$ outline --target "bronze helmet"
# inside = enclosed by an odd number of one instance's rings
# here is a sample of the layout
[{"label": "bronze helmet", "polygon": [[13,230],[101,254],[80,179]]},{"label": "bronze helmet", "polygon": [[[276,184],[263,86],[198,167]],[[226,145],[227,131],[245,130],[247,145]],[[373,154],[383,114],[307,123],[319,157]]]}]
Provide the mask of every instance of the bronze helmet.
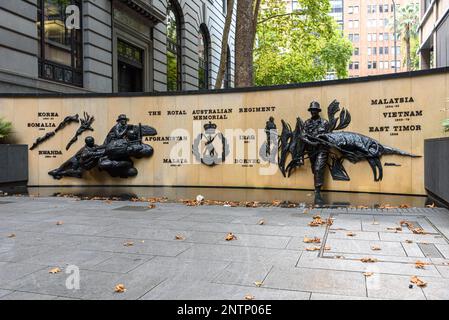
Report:
[{"label": "bronze helmet", "polygon": [[322,110],[319,103],[315,101],[311,102],[311,103],[308,110],[309,112],[313,110],[317,110],[317,111],[321,112]]}]

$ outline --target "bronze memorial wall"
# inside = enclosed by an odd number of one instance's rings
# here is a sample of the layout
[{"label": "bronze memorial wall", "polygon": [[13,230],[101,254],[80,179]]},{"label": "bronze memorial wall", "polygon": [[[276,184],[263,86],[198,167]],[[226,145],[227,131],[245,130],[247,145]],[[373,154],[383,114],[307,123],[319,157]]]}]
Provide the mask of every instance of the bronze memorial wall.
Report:
[{"label": "bronze memorial wall", "polygon": [[[29,186],[90,185],[262,187],[267,188],[314,189],[314,178],[306,157],[304,165],[292,172],[289,178],[284,177],[277,163],[277,137],[271,141],[266,130],[273,116],[277,133],[281,137],[284,119],[294,130],[297,116],[304,120],[309,118],[308,108],[313,100],[321,104],[323,118],[328,119],[328,107],[335,100],[350,113],[350,123],[343,131],[359,133],[379,141],[382,145],[392,147],[414,155],[424,156],[424,139],[446,136],[440,123],[449,116],[449,73],[445,72],[418,73],[408,77],[403,76],[313,84],[263,90],[238,90],[222,93],[197,93],[166,95],[121,96],[117,95],[58,96],[0,96],[0,116],[13,123],[14,131],[12,138],[14,142],[29,145]],[[326,170],[324,190],[328,190],[408,194],[424,194],[424,157],[415,158],[396,155],[384,155],[380,159],[383,170],[383,180],[374,182],[372,169],[366,160],[355,164],[345,160],[343,164],[351,181],[332,180],[330,170]],[[95,145],[102,145],[115,124],[120,122],[120,114],[122,122],[134,125],[134,139],[147,148],[141,153],[134,154],[131,175],[109,172],[107,160],[100,164],[103,170],[93,166],[79,177],[57,176],[48,173],[58,168],[84,147],[86,137],[93,136]],[[212,166],[206,159],[212,153],[219,162]],[[267,138],[271,143],[267,148]]]}]

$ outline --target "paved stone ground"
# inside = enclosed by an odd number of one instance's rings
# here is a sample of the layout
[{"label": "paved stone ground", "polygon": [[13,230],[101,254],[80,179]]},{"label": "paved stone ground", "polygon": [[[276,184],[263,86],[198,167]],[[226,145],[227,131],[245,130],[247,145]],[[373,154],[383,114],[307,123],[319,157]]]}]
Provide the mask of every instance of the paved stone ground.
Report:
[{"label": "paved stone ground", "polygon": [[[249,294],[258,299],[449,299],[449,212],[443,209],[422,208],[383,210],[355,209],[313,209],[304,213],[304,209],[270,208],[239,208],[216,206],[189,207],[182,204],[156,204],[156,209],[148,210],[146,204],[129,202],[81,201],[65,198],[34,198],[9,197],[0,199],[0,299],[242,299]],[[67,268],[70,264],[80,268],[80,290],[70,290],[66,288]],[[426,230],[426,235],[415,234],[405,227],[400,232],[393,231],[402,219]],[[332,226],[311,227],[307,225],[317,213],[323,218],[335,218]],[[427,282],[427,286],[409,288],[411,276],[416,276]],[[304,237],[320,237],[321,244],[304,243]],[[116,284],[124,284],[127,289],[126,293],[114,293]],[[428,263],[423,269],[417,269],[414,264],[418,260]],[[238,240],[224,241],[228,232],[234,233]],[[362,263],[361,258],[377,258],[375,263]],[[48,272],[58,266],[63,272],[53,274]],[[176,235],[182,235],[185,240],[175,240]],[[320,248],[316,251],[306,251],[315,246]],[[124,246],[128,242],[133,242],[133,246]],[[382,250],[371,250],[376,245]],[[258,288],[254,282],[262,282]],[[266,224],[259,225],[261,218]]]}]

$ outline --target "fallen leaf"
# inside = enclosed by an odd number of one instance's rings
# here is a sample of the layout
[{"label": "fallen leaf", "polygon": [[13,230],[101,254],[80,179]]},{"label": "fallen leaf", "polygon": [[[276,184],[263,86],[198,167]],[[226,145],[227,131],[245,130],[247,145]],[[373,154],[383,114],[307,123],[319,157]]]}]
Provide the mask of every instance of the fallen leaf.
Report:
[{"label": "fallen leaf", "polygon": [[405,242],[409,244],[414,242],[411,240],[405,240]]},{"label": "fallen leaf", "polygon": [[424,234],[427,233],[423,230],[425,229],[419,228],[415,228],[411,230],[413,231],[412,232],[415,234]]},{"label": "fallen leaf", "polygon": [[57,220],[56,225],[61,226],[59,225],[63,225],[63,222],[62,221],[58,221]]},{"label": "fallen leaf", "polygon": [[259,281],[257,281],[253,283],[258,287],[261,287],[263,283]]},{"label": "fallen leaf", "polygon": [[321,248],[322,247],[316,246],[314,247],[306,248],[306,251],[319,251]]},{"label": "fallen leaf", "polygon": [[117,293],[123,293],[127,291],[127,290],[123,284],[119,284],[115,286],[114,291]]},{"label": "fallen leaf", "polygon": [[124,246],[129,247],[134,245],[134,242],[127,242],[123,244]]},{"label": "fallen leaf", "polygon": [[373,221],[372,225],[379,225],[379,222],[375,221]]},{"label": "fallen leaf", "polygon": [[309,238],[305,237],[303,241],[305,242],[303,243],[321,243],[321,239],[317,237],[311,238]]},{"label": "fallen leaf", "polygon": [[410,206],[406,204],[402,204],[398,207],[402,209],[410,208]]},{"label": "fallen leaf", "polygon": [[357,209],[369,209],[369,207],[367,206],[360,205],[362,206],[357,206]]},{"label": "fallen leaf", "polygon": [[427,208],[435,208],[435,206],[436,208],[435,203],[430,204],[432,205],[426,205]]},{"label": "fallen leaf", "polygon": [[246,300],[253,300],[256,298],[252,295],[247,295],[243,298]]},{"label": "fallen leaf", "polygon": [[149,204],[148,207],[149,209],[153,209],[156,208],[156,205],[152,204]]},{"label": "fallen leaf", "polygon": [[373,245],[372,247],[371,245],[371,250],[376,251],[380,251],[381,249],[381,247],[377,245]]},{"label": "fallen leaf", "polygon": [[16,236],[17,235],[13,233],[11,234],[10,234],[6,237],[11,238],[15,238]]},{"label": "fallen leaf", "polygon": [[413,229],[414,227],[414,225],[410,222],[403,220],[402,222],[401,220],[399,224],[402,226],[405,226],[409,228],[409,229]]},{"label": "fallen leaf", "polygon": [[308,225],[312,227],[315,227],[326,224],[327,222],[321,219],[322,218],[318,215],[316,216],[314,216],[312,222],[311,221]]},{"label": "fallen leaf", "polygon": [[49,271],[49,273],[54,274],[62,272],[61,271],[61,269],[57,267],[55,268],[54,268]]},{"label": "fallen leaf", "polygon": [[237,237],[232,233],[228,233],[228,234],[225,239],[226,241],[230,241],[237,240]]},{"label": "fallen leaf", "polygon": [[185,240],[185,237],[182,235],[176,235],[175,238],[175,240],[182,240],[180,241]]},{"label": "fallen leaf", "polygon": [[336,255],[335,258],[338,259],[344,259],[344,256]]},{"label": "fallen leaf", "polygon": [[363,258],[362,257],[361,262],[366,263],[374,263],[378,261],[377,259],[369,257],[365,258]]},{"label": "fallen leaf", "polygon": [[352,237],[356,236],[356,234],[352,232],[348,232],[346,235],[350,237]]},{"label": "fallen leaf", "polygon": [[425,266],[429,264],[424,262],[418,260],[418,261],[415,262],[415,267],[418,269],[425,269]]},{"label": "fallen leaf", "polygon": [[427,286],[427,283],[424,281],[420,279],[416,276],[412,276],[410,282],[414,284],[415,284],[420,287],[424,287]]},{"label": "fallen leaf", "polygon": [[325,246],[324,250],[326,251],[330,251],[331,249],[331,247],[329,246]]},{"label": "fallen leaf", "polygon": [[259,225],[264,225],[265,224],[265,220],[263,219],[259,221],[258,224]]},{"label": "fallen leaf", "polygon": [[326,220],[326,224],[329,226],[332,226],[333,224],[333,220],[335,219],[331,218],[329,218]]},{"label": "fallen leaf", "polygon": [[373,275],[375,273],[371,272],[366,272],[362,274],[366,277],[369,277]]}]

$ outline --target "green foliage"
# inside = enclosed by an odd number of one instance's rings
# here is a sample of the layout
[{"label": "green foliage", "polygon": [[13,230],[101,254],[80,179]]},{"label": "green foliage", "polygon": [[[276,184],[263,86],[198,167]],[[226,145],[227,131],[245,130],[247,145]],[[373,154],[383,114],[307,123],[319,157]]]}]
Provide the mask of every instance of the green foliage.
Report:
[{"label": "green foliage", "polygon": [[6,121],[2,118],[0,118],[0,139],[6,138],[11,132],[12,130],[12,126],[11,122]]},{"label": "green foliage", "polygon": [[342,34],[335,20],[329,15],[330,9],[329,0],[298,0],[300,9],[291,13],[287,13],[285,2],[281,0],[262,0],[262,9],[259,18],[254,56],[255,79],[256,85],[271,85],[323,80],[328,72],[335,72],[339,78],[345,78],[348,74],[347,67],[353,51],[352,44]]},{"label": "green foliage", "polygon": [[[400,6],[397,12],[397,31],[399,35],[403,42],[403,48],[406,53],[403,60],[403,65],[408,67],[408,70],[419,70],[419,56],[418,52],[419,48],[419,38],[418,29],[420,18],[420,13],[419,4],[414,2],[404,5]],[[407,54],[407,45],[410,45],[410,50]],[[391,26],[394,31],[394,21],[392,21]],[[410,66],[407,65],[408,61],[408,54],[410,61]]]},{"label": "green foliage", "polygon": [[445,119],[447,120],[443,121],[443,123],[442,123],[445,130],[445,132],[449,132],[449,119]]}]

